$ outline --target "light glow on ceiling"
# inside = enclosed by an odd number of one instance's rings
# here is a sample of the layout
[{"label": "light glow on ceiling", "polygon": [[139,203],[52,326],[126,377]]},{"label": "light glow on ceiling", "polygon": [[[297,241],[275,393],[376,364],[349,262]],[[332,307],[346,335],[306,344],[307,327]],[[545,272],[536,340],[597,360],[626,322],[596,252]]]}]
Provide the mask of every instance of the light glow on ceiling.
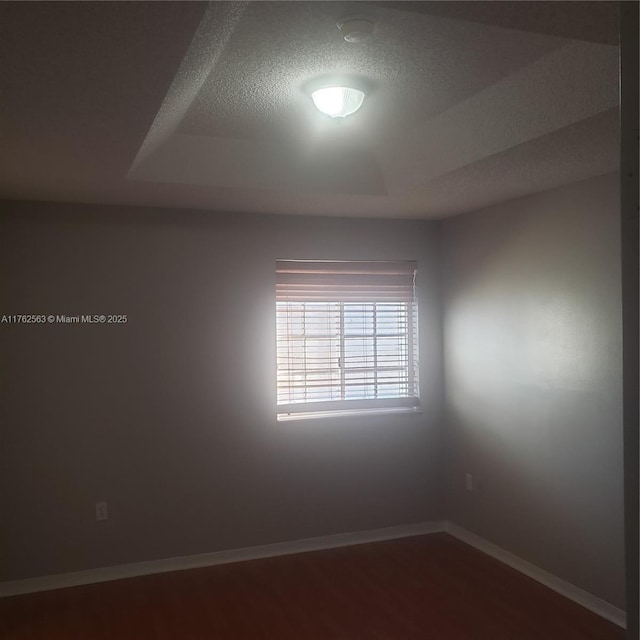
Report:
[{"label": "light glow on ceiling", "polygon": [[312,92],[311,97],[317,109],[321,112],[333,118],[343,118],[356,112],[362,106],[365,95],[363,91],[350,87],[337,86],[322,88]]}]

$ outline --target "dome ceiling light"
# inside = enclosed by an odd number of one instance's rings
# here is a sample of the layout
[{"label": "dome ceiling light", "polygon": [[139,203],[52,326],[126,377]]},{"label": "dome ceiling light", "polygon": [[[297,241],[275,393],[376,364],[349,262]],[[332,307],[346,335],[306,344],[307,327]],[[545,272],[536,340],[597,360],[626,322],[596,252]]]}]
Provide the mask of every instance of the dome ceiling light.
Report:
[{"label": "dome ceiling light", "polygon": [[316,108],[321,112],[333,118],[344,118],[356,112],[362,105],[365,95],[363,91],[355,88],[343,86],[331,86],[318,89],[311,93],[311,97]]},{"label": "dome ceiling light", "polygon": [[[355,82],[355,87],[351,81],[343,79],[341,81],[336,79],[332,82],[324,84],[310,92],[314,104],[320,112],[333,118],[344,118],[358,111],[362,105],[365,97],[365,86],[357,87],[363,82]],[[375,22],[364,16],[351,15],[338,20],[337,26],[346,42],[353,43],[360,43],[368,39],[373,32]]]}]

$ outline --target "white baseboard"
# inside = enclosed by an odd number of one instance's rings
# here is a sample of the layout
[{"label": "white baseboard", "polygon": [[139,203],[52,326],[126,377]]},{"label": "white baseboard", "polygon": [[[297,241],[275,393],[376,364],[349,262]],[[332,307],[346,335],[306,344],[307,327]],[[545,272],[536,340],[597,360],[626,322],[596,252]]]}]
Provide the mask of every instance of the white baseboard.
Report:
[{"label": "white baseboard", "polygon": [[354,545],[421,535],[445,531],[445,522],[425,522],[358,532],[345,533],[272,544],[187,556],[148,561],[40,577],[0,583],[0,597],[4,597],[57,589],[167,572],[197,568],[264,558]]},{"label": "white baseboard", "polygon": [[580,605],[621,627],[626,629],[626,613],[622,610],[570,583],[536,566],[477,535],[451,522],[445,522],[445,530],[449,534],[535,580]]},{"label": "white baseboard", "polygon": [[520,558],[483,538],[451,522],[445,521],[419,523],[358,532],[344,533],[279,543],[180,557],[162,559],[0,583],[0,597],[10,596],[175,571],[334,548],[441,532],[445,532],[487,554],[619,626],[624,628],[626,624],[626,613],[605,601]]}]

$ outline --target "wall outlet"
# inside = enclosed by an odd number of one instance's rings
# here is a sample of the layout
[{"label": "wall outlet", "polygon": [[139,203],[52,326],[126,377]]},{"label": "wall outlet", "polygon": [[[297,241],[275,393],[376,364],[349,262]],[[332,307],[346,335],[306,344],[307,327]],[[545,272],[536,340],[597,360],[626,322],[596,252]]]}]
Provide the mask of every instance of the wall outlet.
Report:
[{"label": "wall outlet", "polygon": [[97,521],[108,520],[108,511],[106,502],[98,502],[95,504],[96,518]]},{"label": "wall outlet", "polygon": [[473,475],[469,473],[465,473],[465,489],[470,492],[473,491],[474,486],[473,481]]}]

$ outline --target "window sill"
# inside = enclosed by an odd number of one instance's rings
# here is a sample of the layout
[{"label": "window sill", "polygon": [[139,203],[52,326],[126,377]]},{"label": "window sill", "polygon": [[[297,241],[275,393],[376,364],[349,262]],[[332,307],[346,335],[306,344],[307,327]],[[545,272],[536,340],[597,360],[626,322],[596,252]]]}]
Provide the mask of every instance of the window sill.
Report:
[{"label": "window sill", "polygon": [[281,414],[277,415],[277,422],[329,418],[340,418],[352,416],[357,417],[361,417],[391,415],[402,415],[421,414],[423,410],[419,407],[393,407],[386,409],[379,408],[371,409],[341,410],[331,411],[325,411],[305,412]]}]

